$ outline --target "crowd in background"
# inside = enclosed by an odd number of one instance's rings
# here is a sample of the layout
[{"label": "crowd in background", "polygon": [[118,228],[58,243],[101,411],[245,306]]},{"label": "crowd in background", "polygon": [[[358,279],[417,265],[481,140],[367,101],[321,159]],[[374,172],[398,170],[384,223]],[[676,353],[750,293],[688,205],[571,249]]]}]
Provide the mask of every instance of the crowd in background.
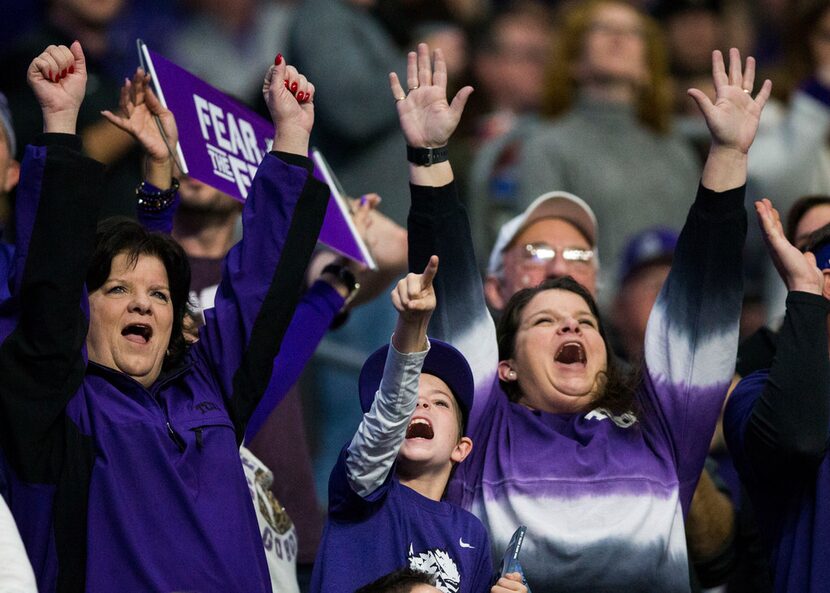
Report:
[{"label": "crowd in background", "polygon": [[[360,280],[384,286],[407,269],[406,230],[410,201],[405,146],[386,75],[406,72],[408,52],[420,41],[443,49],[452,95],[467,84],[475,87],[449,148],[490,310],[497,315],[515,291],[560,273],[546,269],[540,279],[506,277],[500,250],[513,243],[516,228],[504,239],[505,224],[534,210],[537,198],[553,189],[585,200],[594,219],[590,244],[596,277],[584,283],[607,317],[609,338],[624,365],[642,362],[648,315],[669,272],[678,236],[703,168],[710,138],[706,123],[686,90],[693,86],[716,98],[711,80],[712,50],[734,47],[756,59],[758,84],[768,77],[774,86],[749,155],[746,203],[766,197],[784,214],[805,195],[816,198],[793,217],[789,236],[795,243],[830,220],[830,146],[830,3],[813,0],[637,0],[630,2],[459,0],[54,0],[33,3],[5,2],[0,11],[0,90],[7,96],[12,156],[21,162],[24,148],[41,130],[41,113],[25,78],[30,61],[49,44],[82,42],[90,75],[77,126],[87,154],[106,165],[101,216],[135,216],[135,187],[148,177],[141,143],[100,113],[118,110],[121,87],[137,67],[136,39],[266,116],[269,112],[262,96],[262,73],[278,51],[314,84],[315,124],[312,137],[350,196],[381,195],[371,199],[384,280]],[[292,545],[302,591],[307,587],[323,529],[329,475],[363,414],[354,394],[365,358],[392,335],[397,313],[384,297],[374,300],[366,299],[332,323],[310,364],[282,403],[259,421],[245,443],[274,475],[266,487],[297,529]],[[218,284],[221,259],[239,235],[239,204],[190,181],[182,181],[182,207],[170,229],[190,257],[196,295]],[[702,583],[732,591],[771,591],[746,499],[719,429],[713,440],[703,481],[731,504],[746,540],[739,569],[699,566]],[[744,289],[739,338],[755,338],[739,358],[739,375],[765,366],[761,363],[741,371],[740,364],[763,350],[763,326],[777,327],[784,314],[785,288],[771,264],[759,228],[751,220],[744,255]],[[0,187],[0,225],[3,241],[14,241],[15,182]],[[313,282],[330,261],[324,254],[306,276]],[[214,232],[209,241],[193,229],[207,224]]]}]

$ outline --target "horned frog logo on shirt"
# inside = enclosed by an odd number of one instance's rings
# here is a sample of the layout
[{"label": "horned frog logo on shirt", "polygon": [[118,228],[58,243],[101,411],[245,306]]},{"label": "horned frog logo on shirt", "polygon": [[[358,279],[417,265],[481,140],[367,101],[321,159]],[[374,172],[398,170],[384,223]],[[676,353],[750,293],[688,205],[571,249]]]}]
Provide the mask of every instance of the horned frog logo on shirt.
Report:
[{"label": "horned frog logo on shirt", "polygon": [[455,563],[445,550],[436,549],[421,553],[416,556],[411,542],[408,555],[409,565],[411,569],[420,571],[434,576],[436,580],[436,587],[444,593],[458,593],[460,590],[460,574]]},{"label": "horned frog logo on shirt", "polygon": [[620,415],[615,415],[605,408],[600,407],[594,409],[588,413],[585,417],[586,420],[594,419],[599,420],[609,419],[617,426],[621,428],[628,428],[634,425],[638,420],[636,416],[633,412],[626,412]]}]

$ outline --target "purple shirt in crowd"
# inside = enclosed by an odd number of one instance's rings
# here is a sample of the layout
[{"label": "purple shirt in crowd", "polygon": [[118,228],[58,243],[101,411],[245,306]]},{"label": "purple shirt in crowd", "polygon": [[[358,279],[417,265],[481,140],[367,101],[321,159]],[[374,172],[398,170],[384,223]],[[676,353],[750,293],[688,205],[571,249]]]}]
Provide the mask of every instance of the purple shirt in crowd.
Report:
[{"label": "purple shirt in crowd", "polygon": [[469,430],[475,444],[471,456],[457,468],[446,498],[474,512],[487,528],[497,561],[518,524],[528,527],[521,558],[527,580],[534,591],[580,593],[688,592],[689,580],[684,520],[735,365],[742,294],[741,255],[746,226],[742,187],[719,194],[700,188],[677,246],[673,267],[651,314],[646,337],[644,379],[636,396],[640,411],[636,419],[628,414],[617,417],[600,408],[577,414],[550,414],[509,402],[497,379],[498,353],[495,328],[484,301],[465,212],[453,184],[436,188],[414,186],[409,222],[410,270],[421,269],[433,253],[441,257],[442,269],[434,281],[438,305],[430,326],[430,336],[450,342],[462,351],[471,364],[476,382],[476,397]]}]

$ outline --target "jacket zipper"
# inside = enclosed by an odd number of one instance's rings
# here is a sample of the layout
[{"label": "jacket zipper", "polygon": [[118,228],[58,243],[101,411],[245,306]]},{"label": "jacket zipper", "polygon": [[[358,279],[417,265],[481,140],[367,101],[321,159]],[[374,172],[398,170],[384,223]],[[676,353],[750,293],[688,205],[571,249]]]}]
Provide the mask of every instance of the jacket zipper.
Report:
[{"label": "jacket zipper", "polygon": [[186,444],[183,438],[175,431],[170,422],[167,418],[166,423],[167,430],[170,437],[177,446],[181,453],[184,453],[186,449]]},{"label": "jacket zipper", "polygon": [[[139,386],[146,392],[162,414],[164,418],[168,435],[182,454],[186,451],[186,442],[178,432],[173,427],[166,411],[162,407],[153,393],[145,387]],[[189,369],[190,365],[186,365],[164,379],[161,383],[157,383],[155,387],[159,388],[182,374]],[[88,363],[97,367],[107,373],[120,376],[121,374],[95,362]],[[128,379],[135,381],[133,378]]]}]

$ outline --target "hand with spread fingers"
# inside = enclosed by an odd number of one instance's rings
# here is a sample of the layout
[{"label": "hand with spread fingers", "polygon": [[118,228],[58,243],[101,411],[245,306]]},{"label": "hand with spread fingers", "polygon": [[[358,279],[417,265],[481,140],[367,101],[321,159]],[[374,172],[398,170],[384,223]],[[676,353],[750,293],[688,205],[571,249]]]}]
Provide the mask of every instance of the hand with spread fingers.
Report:
[{"label": "hand with spread fingers", "polygon": [[407,60],[407,78],[408,92],[404,91],[395,72],[389,74],[390,88],[396,103],[400,124],[408,145],[420,148],[436,148],[445,146],[458,124],[466,102],[474,88],[466,86],[457,92],[451,103],[447,102],[447,68],[441,49],[436,49],[431,59],[428,44],[420,43],[416,52],[409,52]]},{"label": "hand with spread fingers", "polygon": [[44,121],[44,132],[75,134],[78,113],[85,94],[87,77],[86,62],[80,43],[76,40],[70,47],[51,45],[32,61],[27,72],[27,80],[35,95],[42,110]]},{"label": "hand with spread fingers", "polygon": [[314,110],[313,103],[315,88],[296,68],[287,64],[282,55],[278,54],[273,65],[269,67],[264,80],[262,92],[275,127],[274,150],[298,154],[308,155],[308,139],[314,123]]},{"label": "hand with spread fingers", "polygon": [[752,95],[755,75],[755,59],[749,56],[742,72],[740,52],[735,48],[731,48],[729,55],[729,70],[727,74],[722,53],[716,49],[712,56],[712,75],[717,97],[714,103],[699,89],[691,89],[687,92],[697,103],[705,119],[715,145],[736,150],[742,153],[747,153],[757,130],[761,112],[770,95],[772,84],[767,79],[754,99]]},{"label": "hand with spread fingers", "polygon": [[[137,68],[132,80],[126,79],[120,93],[119,110],[117,114],[110,111],[102,111],[102,115],[112,124],[133,136],[141,145],[150,160],[159,163],[171,162],[173,151],[178,141],[178,135],[175,118],[172,112],[161,104],[151,85],[151,77],[141,68]],[[161,131],[156,121],[156,116],[161,124]]]},{"label": "hand with spread fingers", "polygon": [[813,253],[803,253],[789,242],[785,235],[779,214],[768,199],[763,199],[754,203],[759,223],[764,234],[764,238],[776,269],[790,291],[801,291],[821,295],[824,287],[824,275],[817,265],[816,258]]},{"label": "hand with spread fingers", "polygon": [[740,52],[733,47],[730,51],[728,75],[721,51],[715,50],[712,55],[712,76],[716,94],[714,104],[700,89],[689,89],[688,94],[695,100],[703,115],[710,133],[712,142],[702,175],[702,184],[711,191],[721,192],[736,188],[746,183],[747,173],[747,154],[757,132],[761,113],[771,92],[772,83],[767,79],[754,99],[752,95],[755,75],[755,59],[747,57],[745,68],[742,72]]}]

